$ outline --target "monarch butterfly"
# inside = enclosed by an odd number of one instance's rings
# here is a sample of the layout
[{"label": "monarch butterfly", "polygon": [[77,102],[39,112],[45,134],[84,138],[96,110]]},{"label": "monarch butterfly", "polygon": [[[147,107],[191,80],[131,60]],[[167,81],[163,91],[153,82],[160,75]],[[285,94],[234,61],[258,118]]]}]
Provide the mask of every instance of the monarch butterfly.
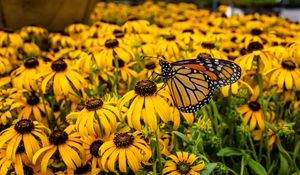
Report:
[{"label": "monarch butterfly", "polygon": [[176,106],[180,111],[188,113],[192,113],[197,111],[203,106],[209,102],[213,95],[214,90],[219,87],[231,84],[235,82],[240,78],[241,74],[241,68],[236,64],[230,61],[218,59],[208,58],[199,58],[193,59],[183,60],[171,63],[164,60],[158,60],[161,67],[161,74],[160,74],[163,78],[164,83],[168,85],[171,95]]}]

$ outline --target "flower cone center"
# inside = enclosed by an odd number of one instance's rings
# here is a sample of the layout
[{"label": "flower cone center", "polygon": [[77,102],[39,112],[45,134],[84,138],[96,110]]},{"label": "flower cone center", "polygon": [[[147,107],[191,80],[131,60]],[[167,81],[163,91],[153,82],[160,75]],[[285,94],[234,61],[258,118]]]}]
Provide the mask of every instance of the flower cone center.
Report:
[{"label": "flower cone center", "polygon": [[251,110],[253,111],[257,111],[261,109],[261,107],[259,103],[255,101],[251,101],[248,105]]},{"label": "flower cone center", "polygon": [[52,134],[49,137],[50,144],[51,143],[55,145],[59,145],[62,144],[66,142],[68,138],[68,134],[64,131],[60,130],[54,130]]},{"label": "flower cone center", "polygon": [[105,47],[108,48],[113,48],[118,46],[119,44],[119,42],[115,39],[109,39],[105,41]]},{"label": "flower cone center", "polygon": [[27,100],[27,104],[32,105],[32,106],[37,105],[40,101],[39,97],[35,94],[32,94],[28,96],[26,102]]},{"label": "flower cone center", "polygon": [[156,68],[156,64],[154,63],[149,63],[145,65],[145,68],[149,70],[152,70]]},{"label": "flower cone center", "polygon": [[253,29],[251,31],[252,36],[253,35],[258,35],[262,34],[262,30],[257,28]]},{"label": "flower cone center", "polygon": [[182,33],[189,33],[194,34],[194,33],[193,29],[185,29],[185,31],[184,29]]},{"label": "flower cone center", "polygon": [[213,49],[214,47],[214,43],[204,42],[201,44],[203,48],[209,49]]},{"label": "flower cone center", "polygon": [[20,119],[22,120],[18,121],[14,127],[14,128],[17,132],[22,134],[29,133],[34,129],[34,125],[32,121],[28,119]]},{"label": "flower cone center", "polygon": [[103,101],[100,99],[96,98],[94,99],[88,100],[85,105],[85,108],[90,111],[94,111],[102,107],[103,105]]},{"label": "flower cone center", "polygon": [[191,167],[192,166],[188,163],[184,161],[183,162],[179,162],[177,165],[177,170],[182,174],[186,174],[190,171]]},{"label": "flower cone center", "polygon": [[257,42],[251,42],[248,46],[247,50],[249,51],[247,52],[250,52],[258,50],[262,50],[263,49],[263,45],[261,43]]},{"label": "flower cone center", "polygon": [[113,141],[118,148],[126,148],[133,144],[134,138],[135,137],[126,133],[119,133],[114,137]]},{"label": "flower cone center", "polygon": [[296,68],[296,64],[292,61],[290,60],[286,60],[281,63],[282,67],[288,70],[294,70]]},{"label": "flower cone center", "polygon": [[99,149],[100,147],[103,143],[103,141],[99,140],[97,140],[93,142],[90,147],[90,151],[92,155],[96,157],[100,157],[99,153]]},{"label": "flower cone center", "polygon": [[30,68],[34,68],[38,66],[39,64],[39,63],[36,58],[31,58],[27,59],[24,63],[25,68],[29,68],[30,70]]},{"label": "flower cone center", "polygon": [[53,61],[51,65],[52,70],[53,70],[57,72],[62,72],[66,70],[67,66],[66,62],[61,58],[60,59]]},{"label": "flower cone center", "polygon": [[168,41],[172,41],[176,39],[176,36],[174,35],[169,35],[165,36],[165,39]]},{"label": "flower cone center", "polygon": [[141,81],[140,81],[136,84],[135,89],[135,93],[141,96],[150,96],[154,94],[156,92],[157,88],[156,84],[153,81],[149,80],[143,80]]}]

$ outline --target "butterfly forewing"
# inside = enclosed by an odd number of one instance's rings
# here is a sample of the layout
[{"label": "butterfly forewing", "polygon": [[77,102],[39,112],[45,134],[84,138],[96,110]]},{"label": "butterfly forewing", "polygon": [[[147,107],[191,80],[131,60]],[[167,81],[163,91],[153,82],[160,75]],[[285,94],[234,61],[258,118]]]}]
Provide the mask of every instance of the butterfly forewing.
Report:
[{"label": "butterfly forewing", "polygon": [[212,80],[204,73],[197,70],[181,66],[174,66],[172,70],[176,74],[172,78],[167,79],[167,84],[170,90],[171,94],[175,104],[180,111],[187,112],[195,112],[199,110],[203,106],[209,102],[212,97],[214,89],[214,85]]}]

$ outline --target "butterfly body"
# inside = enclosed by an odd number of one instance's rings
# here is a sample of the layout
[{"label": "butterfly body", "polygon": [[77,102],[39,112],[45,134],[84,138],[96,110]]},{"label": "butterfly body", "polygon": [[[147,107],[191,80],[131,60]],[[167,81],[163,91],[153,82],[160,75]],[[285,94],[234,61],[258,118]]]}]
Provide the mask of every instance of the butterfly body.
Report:
[{"label": "butterfly body", "polygon": [[240,78],[241,74],[241,68],[233,62],[225,60],[221,60],[209,58],[203,59],[191,59],[179,61],[171,63],[164,60],[160,60],[159,65],[160,63],[162,71],[161,75],[165,84],[167,84],[170,90],[171,95],[176,106],[180,111],[190,113],[198,111],[200,108],[209,102],[213,95],[214,90],[219,87],[231,84],[235,82]]}]

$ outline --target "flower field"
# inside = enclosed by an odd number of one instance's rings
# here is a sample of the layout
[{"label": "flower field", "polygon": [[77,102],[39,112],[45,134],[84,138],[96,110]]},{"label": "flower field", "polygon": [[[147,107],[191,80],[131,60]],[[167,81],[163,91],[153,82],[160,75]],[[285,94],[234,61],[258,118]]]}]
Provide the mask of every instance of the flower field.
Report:
[{"label": "flower field", "polygon": [[62,175],[82,174],[86,175],[117,174],[158,175],[162,174],[179,175],[206,175],[210,174],[259,175],[300,175],[300,153],[300,24],[277,16],[254,13],[241,16],[235,15],[229,17],[225,16],[226,6],[219,6],[217,13],[198,8],[193,4],[182,3],[176,4],[160,2],[156,3],[148,2],[135,6],[124,4],[99,2],[91,15],[89,24],[75,23],[68,26],[61,32],[50,32],[43,28],[35,26],[26,26],[16,31],[0,30],[0,174],[29,175],[33,174]]}]

